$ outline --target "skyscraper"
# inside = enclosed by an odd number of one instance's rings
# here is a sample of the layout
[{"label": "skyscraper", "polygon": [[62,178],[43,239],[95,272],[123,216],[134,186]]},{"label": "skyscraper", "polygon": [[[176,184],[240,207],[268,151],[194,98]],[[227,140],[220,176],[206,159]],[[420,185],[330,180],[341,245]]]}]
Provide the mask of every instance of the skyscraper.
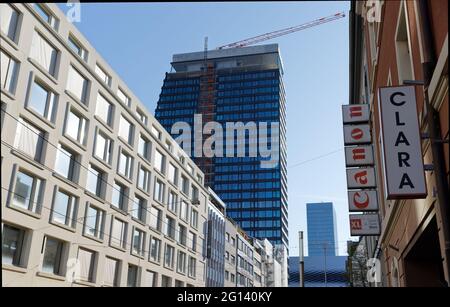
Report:
[{"label": "skyscraper", "polygon": [[335,256],[337,247],[337,239],[336,220],[333,203],[329,202],[324,203],[307,203],[307,224],[308,246],[308,256],[321,256],[325,255],[330,256]]},{"label": "skyscraper", "polygon": [[[277,44],[179,54],[173,55],[172,72],[166,73],[155,116],[172,136],[184,141],[183,147],[205,173],[206,184],[210,186],[227,205],[227,214],[236,221],[251,236],[259,238],[268,238],[272,243],[288,245],[287,210],[287,195],[285,97],[282,79],[283,71],[282,63]],[[239,131],[227,136],[222,144],[215,142],[214,149],[223,148],[223,155],[206,156],[197,154],[200,145],[196,136],[205,124],[213,121],[219,123],[225,132],[226,123],[239,123],[244,124],[242,137],[239,137]],[[184,122],[193,128],[191,134],[180,136],[180,131],[171,129],[176,122]],[[238,152],[239,144],[244,144],[245,156],[236,154],[228,155],[227,148]],[[270,139],[266,145],[260,140],[252,140],[251,136],[261,137],[265,132]],[[276,151],[276,159],[261,150],[262,145]],[[251,147],[256,144],[259,150],[257,155],[251,155]],[[259,132],[245,130],[255,124]],[[202,123],[195,122],[198,117],[194,114],[202,114]],[[274,164],[268,166],[262,161],[275,160]],[[206,132],[203,139],[208,139]],[[270,130],[275,126],[280,128]],[[229,140],[234,141],[231,146]]]}]

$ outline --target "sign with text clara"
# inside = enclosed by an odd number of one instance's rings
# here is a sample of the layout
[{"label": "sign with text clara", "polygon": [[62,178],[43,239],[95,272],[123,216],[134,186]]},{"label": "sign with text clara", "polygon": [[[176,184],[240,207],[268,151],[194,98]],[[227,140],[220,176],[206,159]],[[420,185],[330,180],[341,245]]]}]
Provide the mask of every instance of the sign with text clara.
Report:
[{"label": "sign with text clara", "polygon": [[360,190],[358,191],[348,191],[349,210],[350,212],[361,211],[378,211],[378,203],[377,194],[376,190]]},{"label": "sign with text clara", "polygon": [[378,214],[350,214],[350,235],[353,236],[380,235],[380,226],[379,221]]},{"label": "sign with text clara", "polygon": [[415,93],[415,88],[412,86],[402,86],[398,87],[387,87],[379,88],[379,99],[380,121],[382,133],[382,141],[385,177],[385,195],[387,199],[418,198],[425,198],[427,194],[424,171],[417,111]]}]

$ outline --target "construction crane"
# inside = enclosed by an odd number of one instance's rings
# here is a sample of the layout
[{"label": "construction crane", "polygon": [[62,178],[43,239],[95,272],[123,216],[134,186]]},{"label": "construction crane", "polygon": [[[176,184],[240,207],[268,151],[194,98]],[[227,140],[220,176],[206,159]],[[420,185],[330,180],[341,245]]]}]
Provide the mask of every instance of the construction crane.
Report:
[{"label": "construction crane", "polygon": [[267,33],[250,38],[235,42],[222,46],[216,48],[216,50],[234,48],[239,48],[251,45],[278,37],[295,32],[309,28],[326,23],[345,17],[345,12],[339,12],[339,13],[318,19],[299,25]]}]

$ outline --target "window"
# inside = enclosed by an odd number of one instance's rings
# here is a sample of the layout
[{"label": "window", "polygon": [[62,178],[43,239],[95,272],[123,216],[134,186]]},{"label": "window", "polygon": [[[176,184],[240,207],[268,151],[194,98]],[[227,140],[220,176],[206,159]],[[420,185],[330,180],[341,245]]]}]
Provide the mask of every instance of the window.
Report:
[{"label": "window", "polygon": [[157,273],[156,273],[152,271],[146,270],[145,275],[145,285],[148,287],[156,287],[157,285]]},{"label": "window", "polygon": [[164,173],[165,169],[165,156],[161,154],[157,149],[155,152],[155,160],[154,165],[157,170],[161,173]]},{"label": "window", "polygon": [[101,80],[103,82],[108,86],[111,86],[111,77],[97,64],[95,68],[95,72]]},{"label": "window", "polygon": [[235,280],[235,275],[232,273],[231,272],[230,278],[231,282],[233,282],[234,284]]},{"label": "window", "polygon": [[136,114],[140,121],[145,125],[147,125],[148,121],[148,117],[143,113],[145,112],[139,109],[137,109],[136,112]]},{"label": "window", "polygon": [[95,148],[94,155],[98,158],[109,164],[111,163],[111,158],[113,147],[113,140],[108,137],[104,133],[99,130],[97,130],[97,132],[95,142]]},{"label": "window", "polygon": [[137,255],[142,256],[144,256],[145,248],[144,250],[145,240],[145,232],[141,230],[135,228],[133,232],[132,247],[132,252]]},{"label": "window", "polygon": [[161,283],[161,287],[171,287],[172,285],[172,279],[170,277],[163,275],[162,274]]},{"label": "window", "polygon": [[177,272],[184,274],[186,273],[186,253],[182,252],[183,251],[178,251],[177,260]]},{"label": "window", "polygon": [[50,90],[40,83],[40,81],[34,80],[31,90],[30,97],[28,101],[26,106],[31,109],[37,112],[41,116],[49,121],[54,122],[55,114],[57,107],[57,97],[54,92]]},{"label": "window", "polygon": [[188,276],[194,278],[196,277],[196,259],[194,257],[190,256],[189,255],[188,268]]},{"label": "window", "polygon": [[174,191],[170,191],[168,198],[168,209],[176,214],[177,214],[178,200],[178,196]]},{"label": "window", "polygon": [[[7,54],[0,50],[1,68],[1,89],[3,89],[10,93],[14,94],[15,92],[16,85],[19,67],[18,61],[16,61]],[[5,4],[1,4],[3,9],[3,7]]]},{"label": "window", "polygon": [[199,192],[198,188],[196,188],[193,184],[192,186],[192,195],[191,199],[193,203],[197,203],[199,200]]},{"label": "window", "polygon": [[87,62],[88,54],[87,50],[71,35],[69,35],[68,40],[69,47],[82,59],[86,62]]},{"label": "window", "polygon": [[57,189],[55,195],[53,207],[52,212],[52,221],[72,228],[76,228],[76,220],[77,210],[78,198],[72,195],[61,190]]},{"label": "window", "polygon": [[174,265],[174,254],[175,250],[174,247],[167,244],[165,246],[164,261],[164,265],[165,267],[173,269]]},{"label": "window", "polygon": [[148,193],[150,193],[150,181],[151,173],[145,167],[141,165],[139,169],[138,180],[138,188]]},{"label": "window", "polygon": [[151,145],[150,141],[141,134],[139,138],[138,145],[138,154],[142,157],[147,160],[150,160],[151,146]]},{"label": "window", "polygon": [[65,134],[82,145],[86,145],[87,135],[87,127],[88,129],[87,119],[78,113],[74,109],[70,109],[67,116],[67,119],[65,123]]},{"label": "window", "polygon": [[44,141],[45,133],[39,129],[25,121],[21,118],[19,118],[15,136],[14,147],[28,155],[36,161],[40,163],[43,158],[44,145]]},{"label": "window", "polygon": [[134,265],[129,264],[128,268],[127,281],[127,287],[137,287],[138,285],[138,267]]},{"label": "window", "polygon": [[169,152],[172,152],[173,146],[172,148],[172,144],[168,141],[166,141],[165,146]]},{"label": "window", "polygon": [[152,207],[150,211],[150,227],[155,230],[160,231],[161,231],[162,221],[162,211],[154,207]]},{"label": "window", "polygon": [[43,258],[42,269],[43,272],[52,274],[57,275],[63,275],[62,264],[62,257],[64,242],[50,237],[44,237],[45,243],[44,254]]},{"label": "window", "polygon": [[177,185],[178,181],[178,169],[171,163],[169,163],[168,170],[168,180],[172,183],[176,185]]},{"label": "window", "polygon": [[78,182],[79,163],[79,159],[80,155],[60,144],[58,146],[55,163],[55,171],[64,177],[74,182]]},{"label": "window", "polygon": [[161,240],[160,240],[156,238],[152,237],[150,241],[150,254],[149,256],[151,261],[153,261],[159,263],[160,261],[160,260]]},{"label": "window", "polygon": [[49,24],[54,30],[57,30],[58,28],[59,20],[42,4],[40,4],[34,3],[33,6],[35,10],[45,22]]},{"label": "window", "polygon": [[134,126],[126,119],[121,115],[120,117],[119,126],[119,136],[124,140],[130,145],[133,145],[133,134]]},{"label": "window", "polygon": [[178,243],[179,243],[184,246],[186,246],[187,240],[187,228],[184,226],[180,224],[178,226]]},{"label": "window", "polygon": [[232,238],[232,246],[235,246],[235,240],[236,242],[235,238]]},{"label": "window", "polygon": [[10,225],[2,224],[2,264],[12,265],[17,266],[22,266],[22,247],[24,239],[25,231],[22,229],[11,226]]},{"label": "window", "polygon": [[87,172],[87,176],[86,187],[88,191],[101,198],[103,198],[104,192],[104,186],[106,179],[106,173],[98,169],[91,164],[90,164]]},{"label": "window", "polygon": [[226,241],[229,242],[230,242],[230,235],[227,231],[226,233]]},{"label": "window", "polygon": [[[19,16],[19,12],[12,7],[11,5],[5,3],[1,3],[0,6],[1,10],[0,11],[0,17],[1,31],[9,38],[13,41],[16,41],[16,34]],[[2,56],[3,58],[3,53]]]},{"label": "window", "polygon": [[119,286],[119,279],[120,261],[109,257],[105,257],[105,270],[104,277],[105,275],[104,283],[105,285],[114,287]]},{"label": "window", "polygon": [[20,170],[17,173],[14,188],[14,193],[11,199],[11,205],[22,208],[30,211],[35,213],[39,213],[40,211],[44,188],[44,184],[43,180],[33,175],[24,172]]},{"label": "window", "polygon": [[94,282],[94,278],[95,256],[95,252],[82,248],[81,247],[78,251],[78,260],[80,264],[80,280],[90,282]]},{"label": "window", "polygon": [[112,225],[111,238],[110,245],[118,247],[124,249],[126,248],[127,223],[121,220],[114,217],[112,219]]},{"label": "window", "polygon": [[188,237],[188,242],[187,242],[189,247],[192,251],[196,251],[197,241],[197,235],[194,233],[190,231]]},{"label": "window", "polygon": [[408,27],[406,15],[406,8],[403,1],[400,6],[400,15],[398,21],[395,38],[395,46],[399,79],[399,84],[403,84],[403,80],[413,80],[413,69],[412,56],[410,48],[410,40],[408,32]]},{"label": "window", "polygon": [[128,190],[125,185],[123,185],[117,182],[115,182],[112,188],[112,198],[111,202],[113,206],[123,211],[127,211]]},{"label": "window", "polygon": [[117,95],[122,102],[127,106],[130,107],[131,105],[131,99],[119,88],[117,92]]},{"label": "window", "polygon": [[56,68],[57,56],[58,52],[56,48],[55,48],[44,38],[37,32],[35,32],[32,41],[31,48],[30,57],[34,60],[47,71],[50,75],[55,76],[56,72]]},{"label": "window", "polygon": [[226,252],[225,254],[225,258],[228,262],[230,257],[230,256],[229,252]]},{"label": "window", "polygon": [[229,273],[226,269],[225,272],[225,280],[229,280]]},{"label": "window", "polygon": [[70,66],[68,74],[67,85],[66,87],[68,91],[74,95],[80,101],[85,104],[86,104],[88,95],[88,89],[89,81],[82,75],[72,66]]},{"label": "window", "polygon": [[161,133],[157,128],[152,125],[151,132],[157,139],[161,140]]},{"label": "window", "polygon": [[230,258],[231,256],[231,261],[230,261],[234,266],[236,264],[236,260],[235,256],[231,255]]},{"label": "window", "polygon": [[154,195],[154,199],[162,203],[164,202],[164,194],[165,186],[163,182],[159,179],[156,179],[155,182]]},{"label": "window", "polygon": [[113,115],[114,108],[112,104],[102,95],[98,92],[95,114],[97,116],[105,123],[110,127],[112,127]]},{"label": "window", "polygon": [[174,219],[168,216],[166,216],[165,223],[165,230],[164,234],[169,237],[173,239],[175,239],[176,226],[175,221]]},{"label": "window", "polygon": [[181,182],[182,192],[187,195],[189,195],[189,181],[187,177],[183,175],[181,177]]},{"label": "window", "polygon": [[[191,215],[191,219],[190,224],[191,222],[191,226],[197,229],[198,227],[198,212],[196,210],[192,209]],[[233,245],[234,247],[234,244]]]},{"label": "window", "polygon": [[85,220],[85,233],[91,236],[99,239],[103,239],[103,235],[104,221],[105,211],[102,210],[90,204],[89,204],[87,208],[87,210]]},{"label": "window", "polygon": [[131,213],[132,217],[133,217],[144,223],[146,223],[145,222],[146,203],[144,199],[138,196],[135,196],[133,204],[132,212]]},{"label": "window", "polygon": [[124,176],[129,179],[132,179],[133,158],[128,154],[122,150],[120,154],[119,161],[118,169],[118,173]]},{"label": "window", "polygon": [[180,218],[185,221],[188,221],[189,213],[189,209],[188,204],[187,202],[183,200],[180,204]]}]

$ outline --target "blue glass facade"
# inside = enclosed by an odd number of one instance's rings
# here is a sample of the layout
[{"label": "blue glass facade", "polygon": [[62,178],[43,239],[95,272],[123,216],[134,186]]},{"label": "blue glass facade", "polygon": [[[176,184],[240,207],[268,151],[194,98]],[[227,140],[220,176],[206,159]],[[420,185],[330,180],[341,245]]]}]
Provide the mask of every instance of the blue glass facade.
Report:
[{"label": "blue glass facade", "polygon": [[308,256],[322,256],[325,254],[329,256],[335,256],[337,251],[337,242],[336,238],[337,236],[334,209],[332,203],[307,203],[307,224],[308,246]]},{"label": "blue glass facade", "polygon": [[[221,68],[220,62],[223,58],[208,60],[214,71],[214,80],[212,84],[213,102],[206,115],[205,106],[201,106],[202,88],[202,72],[189,69],[166,74],[155,115],[158,121],[171,133],[173,123],[180,121],[188,122],[193,128],[195,114],[203,114],[203,121],[206,117],[221,124],[224,130],[227,122],[258,123],[265,122],[268,126],[269,148],[275,147],[279,155],[279,163],[273,168],[261,168],[261,160],[268,160],[259,156],[250,158],[249,151],[250,135],[246,132],[245,143],[246,153],[245,157],[214,157],[209,160],[193,158],[194,160],[205,173],[205,181],[227,205],[227,215],[234,219],[250,236],[258,238],[268,238],[272,243],[288,245],[287,210],[286,131],[285,96],[282,78],[282,72],[278,51],[268,54],[227,57],[226,62],[234,61],[238,67]],[[272,143],[270,139],[272,122],[279,124],[279,139]],[[273,57],[275,65],[267,65],[266,61],[269,56]],[[246,62],[251,62],[256,60],[262,64],[246,66]],[[237,153],[237,134],[234,134],[234,149]],[[225,154],[227,145],[225,140],[222,147]],[[194,135],[192,131],[192,148],[194,148]],[[173,134],[174,139],[179,135]]]},{"label": "blue glass facade", "polygon": [[[323,255],[321,256],[310,256],[304,257],[304,287],[347,287],[349,286],[346,268],[347,256],[326,256],[326,260]],[[299,257],[289,257],[289,276],[288,287],[299,287],[300,276],[299,273]]]}]

